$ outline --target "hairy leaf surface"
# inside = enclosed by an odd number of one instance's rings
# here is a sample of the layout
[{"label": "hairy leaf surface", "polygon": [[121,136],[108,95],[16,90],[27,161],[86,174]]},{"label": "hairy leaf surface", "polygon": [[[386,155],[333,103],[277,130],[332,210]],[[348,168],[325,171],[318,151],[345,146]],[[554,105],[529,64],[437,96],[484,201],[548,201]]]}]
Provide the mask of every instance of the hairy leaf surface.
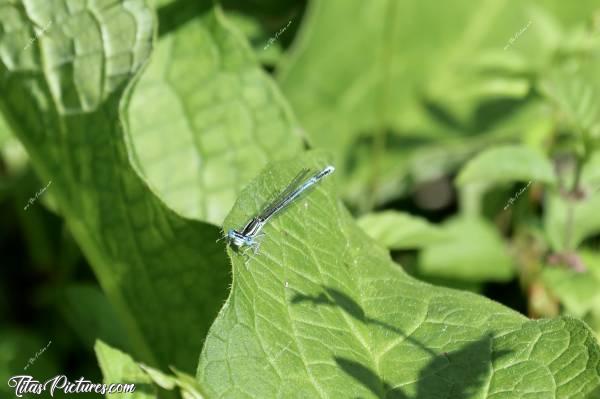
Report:
[{"label": "hairy leaf surface", "polygon": [[[571,318],[531,321],[511,310],[480,296],[421,283],[407,275],[359,229],[334,194],[335,173],[264,228],[265,236],[258,254],[250,254],[247,263],[243,255],[229,251],[235,269],[231,294],[210,331],[201,356],[197,377],[213,397],[260,398],[290,397],[433,398],[503,398],[558,397],[583,398],[600,384],[600,351],[591,333],[584,324]],[[322,156],[314,154],[292,162],[274,164],[244,191],[225,223],[226,228],[237,228],[303,167],[321,168],[328,162]]]}]

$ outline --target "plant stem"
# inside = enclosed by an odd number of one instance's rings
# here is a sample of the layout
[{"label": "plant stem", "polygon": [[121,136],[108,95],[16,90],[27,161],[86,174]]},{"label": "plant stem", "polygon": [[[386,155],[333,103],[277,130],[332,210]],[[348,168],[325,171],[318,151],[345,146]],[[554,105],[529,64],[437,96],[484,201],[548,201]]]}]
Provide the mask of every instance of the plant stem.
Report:
[{"label": "plant stem", "polygon": [[391,71],[391,50],[392,46],[386,46],[386,43],[393,42],[394,36],[394,25],[393,20],[396,13],[396,9],[397,1],[393,0],[388,2],[381,41],[381,53],[382,73],[380,83],[381,94],[379,98],[378,114],[377,118],[379,123],[375,134],[373,146],[373,157],[372,172],[369,190],[365,206],[366,210],[372,210],[375,204],[378,182],[381,172],[381,160],[384,154],[386,145],[386,136],[387,130],[385,127],[389,120],[386,110],[387,104],[389,104],[389,91]]},{"label": "plant stem", "polygon": [[581,192],[580,187],[583,168],[589,159],[590,157],[590,147],[585,132],[580,132],[583,139],[583,155],[577,157],[575,172],[575,177],[573,185],[567,196],[567,217],[565,225],[565,229],[564,244],[565,250],[575,250],[571,247],[572,241],[574,218],[574,209],[576,201],[575,200],[580,198],[580,194]]}]

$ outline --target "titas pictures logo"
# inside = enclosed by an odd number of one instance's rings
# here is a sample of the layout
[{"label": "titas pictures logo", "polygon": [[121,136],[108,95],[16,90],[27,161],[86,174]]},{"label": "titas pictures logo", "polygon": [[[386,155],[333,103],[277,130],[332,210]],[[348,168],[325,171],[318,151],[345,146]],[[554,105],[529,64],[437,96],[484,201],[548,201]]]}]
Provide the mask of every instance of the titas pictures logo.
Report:
[{"label": "titas pictures logo", "polygon": [[9,387],[14,388],[16,397],[23,397],[24,394],[35,394],[40,395],[44,392],[48,392],[52,398],[56,391],[61,391],[66,394],[89,393],[96,393],[102,395],[120,393],[131,393],[135,391],[135,384],[110,384],[94,383],[82,377],[72,383],[65,375],[59,375],[49,379],[42,383],[31,376],[27,375],[13,376],[8,381]]}]

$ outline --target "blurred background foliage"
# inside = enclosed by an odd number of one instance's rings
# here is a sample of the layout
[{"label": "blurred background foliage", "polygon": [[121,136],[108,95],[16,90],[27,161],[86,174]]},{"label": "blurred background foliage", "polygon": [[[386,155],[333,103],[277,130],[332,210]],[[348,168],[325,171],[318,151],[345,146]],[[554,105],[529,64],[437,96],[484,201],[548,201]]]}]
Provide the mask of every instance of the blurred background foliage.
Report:
[{"label": "blurred background foliage", "polygon": [[[431,1],[293,0],[228,0],[221,2],[227,19],[247,40],[259,62],[281,88],[297,121],[298,134],[309,146],[326,149],[334,155],[345,202],[365,230],[390,250],[393,258],[415,277],[437,284],[480,293],[535,318],[571,314],[583,320],[600,335],[600,2],[589,0],[491,1],[455,0],[444,3]],[[128,348],[126,334],[52,200],[52,186],[25,210],[30,198],[49,184],[33,174],[26,153],[0,115],[0,241],[3,265],[0,292],[0,376],[18,375],[36,353],[51,343],[28,370],[41,378],[61,373],[102,380],[92,346],[96,338],[116,347]],[[202,15],[212,3],[193,0],[155,0],[161,36]],[[132,129],[140,128],[133,105],[130,116]],[[216,214],[206,216],[216,223],[225,215]]]}]

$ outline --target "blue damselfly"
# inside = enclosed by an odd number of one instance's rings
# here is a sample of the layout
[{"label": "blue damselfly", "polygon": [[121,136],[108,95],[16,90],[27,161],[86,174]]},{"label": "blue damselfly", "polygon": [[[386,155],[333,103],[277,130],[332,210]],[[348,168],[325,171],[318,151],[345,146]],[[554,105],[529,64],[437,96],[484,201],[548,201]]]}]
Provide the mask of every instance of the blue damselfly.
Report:
[{"label": "blue damselfly", "polygon": [[257,238],[265,234],[260,231],[270,219],[284,209],[300,196],[304,192],[317,183],[326,176],[332,173],[336,169],[332,166],[327,166],[321,171],[315,174],[303,183],[301,183],[310,171],[308,169],[304,169],[290,182],[286,188],[257,215],[248,221],[244,227],[240,230],[230,229],[226,236],[228,243],[238,250],[245,248],[252,249],[257,253],[260,245]]}]

